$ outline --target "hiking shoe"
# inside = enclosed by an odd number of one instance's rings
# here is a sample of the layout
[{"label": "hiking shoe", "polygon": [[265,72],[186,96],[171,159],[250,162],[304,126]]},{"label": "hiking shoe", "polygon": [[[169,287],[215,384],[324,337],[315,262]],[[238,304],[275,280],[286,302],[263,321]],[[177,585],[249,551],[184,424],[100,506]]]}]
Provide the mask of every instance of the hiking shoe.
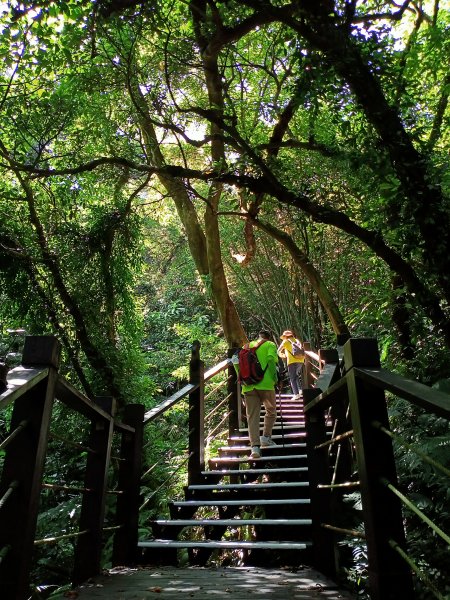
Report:
[{"label": "hiking shoe", "polygon": [[253,446],[251,450],[250,458],[260,458],[261,456],[260,447],[258,446]]},{"label": "hiking shoe", "polygon": [[262,449],[263,448],[266,447],[274,446],[278,445],[268,436],[261,436],[260,440]]}]

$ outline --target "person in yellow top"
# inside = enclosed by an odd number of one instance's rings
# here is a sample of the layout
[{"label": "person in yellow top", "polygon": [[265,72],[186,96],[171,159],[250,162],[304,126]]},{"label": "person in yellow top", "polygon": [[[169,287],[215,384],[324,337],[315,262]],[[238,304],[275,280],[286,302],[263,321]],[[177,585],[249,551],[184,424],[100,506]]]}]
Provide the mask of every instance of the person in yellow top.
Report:
[{"label": "person in yellow top", "polygon": [[302,385],[301,381],[302,377],[302,371],[304,360],[304,353],[297,353],[296,348],[304,349],[300,341],[296,338],[291,330],[285,330],[280,337],[282,341],[277,350],[279,356],[287,362],[288,373],[293,394],[293,400],[298,400],[301,396],[301,391]]}]

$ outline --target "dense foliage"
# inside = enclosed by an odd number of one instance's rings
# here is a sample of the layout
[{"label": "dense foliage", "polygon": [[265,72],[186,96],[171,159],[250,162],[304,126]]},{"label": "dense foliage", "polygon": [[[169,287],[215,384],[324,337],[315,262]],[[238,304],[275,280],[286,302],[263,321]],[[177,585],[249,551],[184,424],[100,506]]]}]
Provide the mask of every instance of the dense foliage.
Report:
[{"label": "dense foliage", "polygon": [[[43,2],[11,2],[0,5],[0,113],[3,125],[0,140],[0,351],[11,367],[20,351],[21,328],[29,333],[56,334],[64,346],[63,373],[89,395],[115,395],[120,403],[141,402],[150,407],[185,382],[191,341],[199,338],[208,366],[264,326],[277,338],[283,329],[292,328],[315,347],[334,345],[336,334],[378,337],[383,363],[432,385],[450,377],[450,225],[448,149],[449,135],[449,7],[446,1],[311,0],[208,0],[136,2],[132,0],[52,0]],[[416,429],[414,414],[398,419],[397,428],[413,441],[439,453],[449,430],[441,423],[427,422],[425,440]],[[401,459],[405,480],[414,472],[422,502],[430,489],[427,473],[416,469],[408,451]],[[438,507],[446,493],[438,483],[432,495]],[[63,474],[77,459],[66,455],[58,468]],[[426,553],[418,533],[417,555]],[[58,517],[50,502],[48,520]]]}]

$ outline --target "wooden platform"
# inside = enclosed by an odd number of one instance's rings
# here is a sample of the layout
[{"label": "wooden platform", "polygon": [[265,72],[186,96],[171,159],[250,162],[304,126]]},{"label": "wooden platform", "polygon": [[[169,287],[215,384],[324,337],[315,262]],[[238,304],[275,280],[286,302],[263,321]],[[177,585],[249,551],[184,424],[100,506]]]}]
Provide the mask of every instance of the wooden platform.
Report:
[{"label": "wooden platform", "polygon": [[342,600],[352,600],[354,596],[337,589],[336,585],[317,572],[308,568],[300,569],[295,572],[281,569],[271,570],[252,567],[205,568],[197,567],[184,568],[166,567],[153,567],[136,569],[116,568],[64,596],[81,600],[107,599],[112,600],[148,600],[158,598],[169,598],[173,600],[193,598],[199,600],[206,598],[229,598],[233,600],[269,599],[274,600],[310,600],[315,599]]}]

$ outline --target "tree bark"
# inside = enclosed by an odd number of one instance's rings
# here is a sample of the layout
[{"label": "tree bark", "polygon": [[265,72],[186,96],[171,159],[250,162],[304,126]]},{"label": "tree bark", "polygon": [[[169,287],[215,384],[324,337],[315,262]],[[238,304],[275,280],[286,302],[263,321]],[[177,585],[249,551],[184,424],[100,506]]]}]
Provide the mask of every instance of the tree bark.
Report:
[{"label": "tree bark", "polygon": [[[182,181],[169,175],[162,173],[157,176],[172,199],[176,207],[178,215],[186,233],[189,248],[199,274],[203,276],[209,273],[205,236],[199,222],[197,213],[193,204]],[[146,100],[133,75],[129,73],[128,80],[128,88],[131,99],[137,110],[138,118],[142,133],[147,156],[153,166],[160,167],[164,166],[166,162],[157,139],[156,133],[148,111]]]},{"label": "tree bark", "polygon": [[298,265],[308,279],[312,287],[316,293],[328,317],[336,335],[343,334],[349,335],[349,331],[344,319],[338,307],[320,274],[311,262],[308,257],[295,243],[292,237],[270,224],[259,219],[255,219],[253,222],[256,226],[281,243],[288,251],[296,265]]},{"label": "tree bark", "polygon": [[[235,306],[229,292],[228,284],[224,269],[221,251],[221,243],[217,212],[222,193],[223,184],[218,181],[213,181],[210,186],[208,197],[208,204],[205,211],[205,230],[211,287],[227,342],[229,347],[239,347],[248,340],[243,328]],[[210,122],[211,144],[211,157],[213,164],[225,166],[225,150],[222,138],[222,130],[219,124],[223,116],[223,93],[221,79],[217,61],[218,54],[221,47],[214,38],[206,39],[204,32],[204,27],[206,20],[206,3],[202,0],[193,0],[190,5],[194,23],[194,29],[202,60],[203,70],[210,107],[217,119]],[[217,19],[219,14],[215,13],[211,19]],[[220,30],[220,25],[216,28]]]}]

